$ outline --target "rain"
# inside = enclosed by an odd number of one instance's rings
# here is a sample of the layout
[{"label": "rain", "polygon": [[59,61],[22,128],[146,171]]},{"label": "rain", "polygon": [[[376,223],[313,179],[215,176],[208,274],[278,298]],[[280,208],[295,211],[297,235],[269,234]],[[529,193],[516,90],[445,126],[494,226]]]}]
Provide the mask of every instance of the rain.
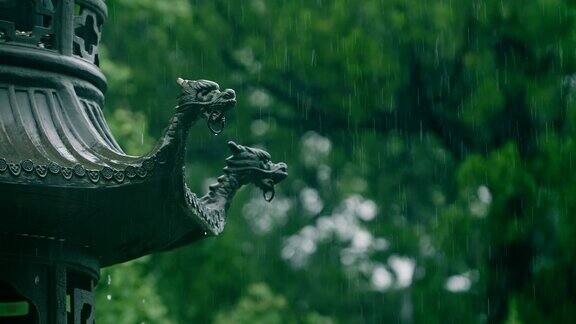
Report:
[{"label": "rain", "polygon": [[[285,161],[289,175],[270,189],[254,180],[230,194],[218,231],[207,226],[181,244],[168,244],[102,269],[94,289],[97,323],[241,323],[405,323],[576,323],[576,186],[576,3],[566,0],[270,0],[106,0],[107,15],[102,27],[97,61],[86,63],[102,72],[106,79],[105,101],[99,104],[107,126],[127,157],[140,157],[156,150],[183,97],[177,80],[214,80],[223,89],[235,89],[235,107],[224,113],[223,132],[214,132],[209,116],[190,126],[182,151],[184,181],[178,189],[164,195],[178,195],[183,186],[191,205],[232,172],[226,159],[235,157],[229,141],[269,153],[271,157],[254,168]],[[10,43],[0,2],[0,68],[4,65],[1,47]],[[117,232],[130,237],[150,228],[143,225]],[[126,212],[131,225],[145,220],[141,214]],[[157,233],[182,224],[167,218]],[[143,204],[158,198],[144,193],[136,199]],[[0,69],[0,110],[4,80]],[[10,311],[0,300],[0,316]],[[50,43],[42,43],[37,50],[50,50]],[[144,245],[154,237],[131,241]],[[43,285],[44,277],[35,276],[34,283]],[[87,208],[99,209],[87,200]]]}]

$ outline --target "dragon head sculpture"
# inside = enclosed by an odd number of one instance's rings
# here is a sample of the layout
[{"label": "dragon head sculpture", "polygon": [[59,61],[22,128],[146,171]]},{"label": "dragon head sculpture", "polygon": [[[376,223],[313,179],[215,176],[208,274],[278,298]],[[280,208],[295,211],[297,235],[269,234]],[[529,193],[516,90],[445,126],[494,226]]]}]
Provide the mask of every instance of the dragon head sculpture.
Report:
[{"label": "dragon head sculpture", "polygon": [[[151,160],[158,161],[158,167],[166,171],[176,181],[166,181],[169,186],[176,186],[161,190],[174,192],[177,197],[183,192],[184,202],[178,201],[178,211],[183,211],[185,220],[193,219],[197,221],[185,226],[200,225],[201,232],[205,235],[209,233],[216,235],[222,232],[226,221],[226,213],[237,191],[244,185],[253,184],[262,190],[266,200],[271,201],[275,195],[275,186],[287,177],[287,164],[272,162],[270,155],[263,150],[240,145],[233,142],[227,142],[232,154],[226,161],[223,174],[216,178],[217,182],[208,186],[208,192],[200,196],[191,191],[185,182],[185,153],[189,129],[200,118],[205,117],[210,128],[214,122],[223,121],[224,113],[232,109],[236,101],[235,91],[229,89],[221,91],[217,83],[205,80],[196,81],[177,79],[182,91],[178,99],[177,106],[163,137],[153,152]],[[197,231],[188,232],[183,228],[181,235],[170,247],[179,246],[196,238]],[[214,133],[218,130],[211,128]]]},{"label": "dragon head sculpture", "polygon": [[212,81],[206,80],[186,80],[178,77],[177,82],[183,90],[178,98],[177,110],[185,112],[190,111],[199,114],[206,119],[209,128],[216,134],[221,132],[225,125],[225,113],[234,107],[236,103],[236,95],[233,89],[226,89],[221,91],[218,84]]},{"label": "dragon head sculpture", "polygon": [[284,162],[276,163],[272,162],[270,154],[260,149],[243,146],[231,141],[227,143],[233,154],[226,161],[225,173],[235,176],[237,181],[241,184],[245,184],[252,183],[262,190],[267,201],[271,201],[274,198],[275,192],[274,186],[283,180],[287,177],[287,166]]}]

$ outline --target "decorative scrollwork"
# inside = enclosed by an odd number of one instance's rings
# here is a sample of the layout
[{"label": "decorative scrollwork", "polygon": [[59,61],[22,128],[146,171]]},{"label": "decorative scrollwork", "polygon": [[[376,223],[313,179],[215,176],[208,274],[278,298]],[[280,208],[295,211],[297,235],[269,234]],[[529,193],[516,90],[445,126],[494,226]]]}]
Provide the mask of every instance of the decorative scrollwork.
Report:
[{"label": "decorative scrollwork", "polygon": [[19,176],[21,173],[21,168],[20,164],[10,163],[9,164],[9,169],[11,173],[15,176]]},{"label": "decorative scrollwork", "polygon": [[49,171],[53,174],[57,174],[60,173],[61,169],[61,166],[53,162],[51,162],[48,167]]},{"label": "decorative scrollwork", "polygon": [[126,176],[130,179],[132,179],[137,176],[136,169],[132,166],[128,166],[127,168],[126,166],[125,172]]},{"label": "decorative scrollwork", "polygon": [[140,178],[144,178],[146,177],[148,173],[145,168],[141,167],[137,169],[137,173]]},{"label": "decorative scrollwork", "polygon": [[8,168],[8,164],[6,160],[2,158],[1,160],[0,158],[0,172],[5,172]]},{"label": "decorative scrollwork", "polygon": [[123,182],[125,177],[123,172],[121,171],[117,171],[116,173],[115,171],[114,178],[117,182],[121,183]]},{"label": "decorative scrollwork", "polygon": [[86,173],[86,171],[82,165],[78,164],[74,166],[73,170],[75,175],[79,177],[84,177]]},{"label": "decorative scrollwork", "polygon": [[88,174],[88,178],[94,183],[98,183],[98,182],[100,179],[100,173],[97,171],[89,171]]},{"label": "decorative scrollwork", "polygon": [[32,172],[34,169],[34,163],[30,160],[25,160],[20,163],[22,169],[26,172]]},{"label": "decorative scrollwork", "polygon": [[105,180],[111,180],[113,178],[114,174],[114,170],[109,167],[105,167],[100,171]]},{"label": "decorative scrollwork", "polygon": [[36,165],[34,168],[36,172],[36,173],[40,178],[44,178],[46,177],[48,173],[48,169],[46,166],[42,165]]},{"label": "decorative scrollwork", "polygon": [[73,174],[73,170],[71,168],[65,167],[61,169],[61,172],[63,176],[66,180],[70,180],[72,178]]},{"label": "decorative scrollwork", "polygon": [[152,156],[144,158],[139,166],[128,165],[122,170],[114,169],[108,166],[104,167],[100,170],[87,170],[84,166],[77,164],[72,167],[64,167],[54,162],[49,162],[47,165],[43,164],[37,164],[28,159],[17,163],[13,163],[4,158],[0,158],[0,175],[8,171],[14,176],[20,176],[23,171],[28,174],[35,174],[39,179],[44,179],[51,175],[60,175],[66,180],[71,180],[75,177],[79,179],[86,178],[92,183],[97,184],[103,181],[114,181],[118,183],[124,183],[127,179],[132,180],[145,179],[156,169],[157,156]]}]

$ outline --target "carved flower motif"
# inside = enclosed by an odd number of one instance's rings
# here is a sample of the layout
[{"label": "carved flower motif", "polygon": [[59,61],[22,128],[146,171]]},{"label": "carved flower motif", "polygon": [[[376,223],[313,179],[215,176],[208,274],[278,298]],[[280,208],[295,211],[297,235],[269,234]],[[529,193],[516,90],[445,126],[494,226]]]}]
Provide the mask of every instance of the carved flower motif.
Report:
[{"label": "carved flower motif", "polygon": [[126,176],[131,179],[135,177],[137,175],[135,167],[131,166],[127,166],[129,167],[126,167],[125,172]]},{"label": "carved flower motif", "polygon": [[115,171],[114,178],[117,182],[121,183],[123,182],[125,177],[124,178],[124,173],[121,171],[117,171],[116,173]]},{"label": "carved flower motif", "polygon": [[56,174],[60,173],[61,169],[61,166],[53,162],[51,162],[48,167],[49,171],[54,174]]},{"label": "carved flower motif", "polygon": [[0,159],[0,172],[5,172],[8,168],[8,164],[6,160],[4,159]]},{"label": "carved flower motif", "polygon": [[21,166],[19,164],[9,163],[8,166],[11,173],[15,176],[16,176],[20,175],[21,171]]},{"label": "carved flower motif", "polygon": [[100,177],[100,173],[98,171],[92,170],[88,172],[88,176],[91,182],[96,183],[99,181]]},{"label": "carved flower motif", "polygon": [[34,163],[30,160],[25,160],[21,162],[21,166],[24,171],[28,172],[32,172],[34,169]]},{"label": "carved flower motif", "polygon": [[141,167],[137,169],[137,173],[139,177],[144,178],[146,177],[147,173],[146,169],[142,167]]},{"label": "carved flower motif", "polygon": [[82,165],[80,165],[78,164],[74,166],[74,174],[79,177],[84,177],[86,173],[86,171]]},{"label": "carved flower motif", "polygon": [[112,179],[114,175],[114,171],[109,167],[105,167],[100,171],[105,180],[110,180]]},{"label": "carved flower motif", "polygon": [[65,167],[61,169],[61,172],[63,176],[66,180],[70,180],[71,179],[73,174],[73,170],[71,168]]},{"label": "carved flower motif", "polygon": [[44,178],[47,176],[48,170],[46,166],[44,165],[36,165],[35,168],[36,173],[40,178]]}]

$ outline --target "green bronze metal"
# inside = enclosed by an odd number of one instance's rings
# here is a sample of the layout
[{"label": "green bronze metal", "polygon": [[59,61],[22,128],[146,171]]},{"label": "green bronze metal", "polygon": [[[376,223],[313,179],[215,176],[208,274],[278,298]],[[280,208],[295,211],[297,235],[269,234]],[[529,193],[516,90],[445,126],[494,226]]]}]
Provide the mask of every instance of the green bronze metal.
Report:
[{"label": "green bronze metal", "polygon": [[227,159],[223,174],[205,196],[198,196],[187,188],[184,173],[186,141],[189,130],[198,120],[205,119],[209,129],[217,134],[225,126],[225,113],[236,105],[236,95],[232,89],[223,90],[213,81],[177,79],[181,89],[172,118],[157,146],[148,154],[138,157],[125,154],[112,135],[102,113],[106,81],[99,69],[98,45],[106,13],[106,4],[101,0],[0,0],[0,303],[24,301],[30,305],[28,315],[10,318],[13,322],[56,323],[94,323],[93,291],[100,268],[187,244],[207,236],[222,233],[226,219],[225,214],[236,191],[242,186],[251,183],[262,189],[268,201],[274,197],[274,186],[288,176],[285,163],[273,163],[269,154],[261,150],[228,142],[232,155]]}]

